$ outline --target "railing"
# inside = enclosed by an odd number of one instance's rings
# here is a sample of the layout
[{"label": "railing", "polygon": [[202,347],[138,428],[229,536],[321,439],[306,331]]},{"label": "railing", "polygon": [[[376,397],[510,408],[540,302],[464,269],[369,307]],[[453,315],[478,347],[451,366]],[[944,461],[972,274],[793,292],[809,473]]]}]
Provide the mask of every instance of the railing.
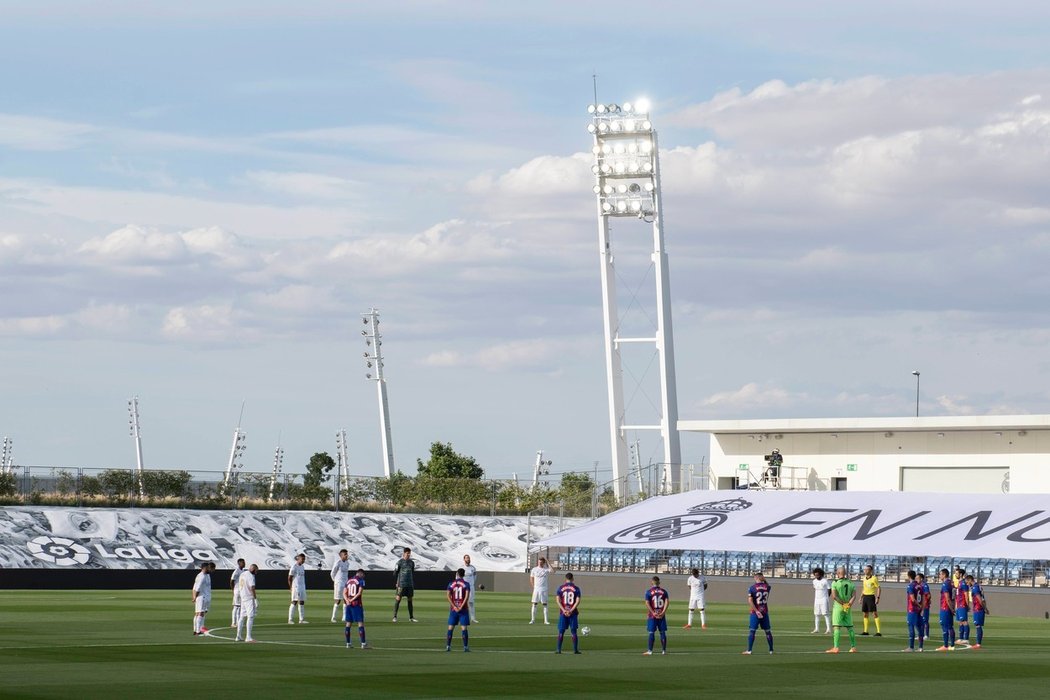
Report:
[{"label": "railing", "polygon": [[756,572],[779,578],[811,578],[813,569],[820,567],[832,578],[836,566],[845,566],[850,577],[859,578],[865,566],[871,565],[882,582],[905,582],[909,569],[924,574],[931,586],[941,568],[953,571],[957,565],[981,582],[990,585],[1033,587],[1047,587],[1050,582],[1050,560],[979,559],[938,557],[873,556],[869,554],[797,554],[770,552],[741,552],[714,550],[679,550],[592,548],[558,549],[550,549],[549,558],[560,563],[560,567],[580,571],[687,574],[695,567],[708,576],[749,576]]}]

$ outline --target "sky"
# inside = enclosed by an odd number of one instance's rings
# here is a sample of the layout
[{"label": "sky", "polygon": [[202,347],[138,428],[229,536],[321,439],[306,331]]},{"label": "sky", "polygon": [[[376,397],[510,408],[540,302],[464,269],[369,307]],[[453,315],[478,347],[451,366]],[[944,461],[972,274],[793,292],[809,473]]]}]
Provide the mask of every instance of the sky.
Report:
[{"label": "sky", "polygon": [[[0,436],[11,437],[17,464],[98,468],[134,466],[126,402],[138,395],[146,468],[223,469],[243,403],[247,470],[268,471],[280,442],[287,471],[300,471],[314,451],[335,452],[335,432],[346,429],[353,474],[382,473],[375,383],[365,380],[360,314],[375,306],[381,313],[395,462],[407,474],[436,440],[477,458],[490,477],[528,476],[540,448],[558,473],[610,469],[599,269],[587,105],[593,101],[593,75],[603,103],[648,97],[659,138],[681,419],[906,416],[915,413],[915,370],[921,371],[920,408],[924,415],[1050,413],[1050,273],[1050,58],[1050,8],[1026,2],[652,2],[393,2],[6,1],[0,7]],[[647,229],[618,219],[612,230],[624,329],[643,329],[653,313]],[[647,422],[658,396],[651,351],[633,349],[624,359],[628,423]],[[682,461],[700,464],[707,454],[706,436],[685,434]],[[661,461],[659,441],[641,433],[640,461]]]}]

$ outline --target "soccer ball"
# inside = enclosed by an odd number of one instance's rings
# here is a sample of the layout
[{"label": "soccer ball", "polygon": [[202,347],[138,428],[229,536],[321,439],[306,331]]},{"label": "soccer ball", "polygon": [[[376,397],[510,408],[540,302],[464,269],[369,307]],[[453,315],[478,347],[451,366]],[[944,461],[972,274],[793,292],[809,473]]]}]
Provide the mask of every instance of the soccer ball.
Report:
[{"label": "soccer ball", "polygon": [[580,629],[582,635],[586,636],[590,634],[590,628],[586,626],[585,626]]}]

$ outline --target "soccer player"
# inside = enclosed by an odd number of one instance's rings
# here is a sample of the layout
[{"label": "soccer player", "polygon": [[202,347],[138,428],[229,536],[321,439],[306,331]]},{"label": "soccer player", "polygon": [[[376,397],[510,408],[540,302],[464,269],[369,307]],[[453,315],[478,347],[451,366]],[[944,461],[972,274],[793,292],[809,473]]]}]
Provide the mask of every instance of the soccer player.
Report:
[{"label": "soccer player", "polygon": [[549,575],[554,569],[550,567],[547,561],[544,557],[539,557],[537,565],[530,570],[530,583],[533,587],[532,600],[532,606],[530,624],[535,624],[536,611],[537,605],[542,604],[543,610],[544,624],[549,625],[548,610],[548,581]]},{"label": "soccer player", "polygon": [[813,610],[814,614],[814,628],[811,633],[818,633],[820,628],[820,620],[822,616],[825,624],[825,634],[831,633],[831,625],[829,611],[830,583],[826,577],[823,569],[818,567],[813,570],[814,606]]},{"label": "soccer player", "polygon": [[195,611],[193,623],[193,632],[195,636],[207,633],[209,629],[204,626],[206,615],[210,607],[211,593],[211,563],[201,563],[199,572],[195,578],[192,590],[192,599]]},{"label": "soccer player", "polygon": [[902,651],[913,652],[915,648],[916,635],[919,643],[918,651],[922,653],[924,646],[923,633],[922,612],[924,601],[921,585],[917,580],[918,574],[913,570],[908,570],[907,575],[909,581],[906,587],[906,615],[909,640],[908,647]]},{"label": "soccer player", "polygon": [[940,596],[940,623],[942,631],[943,644],[936,651],[954,651],[956,641],[953,617],[955,610],[953,595],[953,589],[948,569],[941,569],[939,573],[941,583]]},{"label": "soccer player", "polygon": [[770,654],[773,654],[773,639],[769,617],[768,600],[771,588],[762,573],[755,573],[754,578],[754,584],[748,589],[747,596],[750,612],[748,643],[747,651],[741,652],[745,655],[751,655],[757,629],[761,627],[765,632]]},{"label": "soccer player", "polygon": [[236,629],[241,612],[241,599],[238,584],[239,579],[245,568],[245,559],[238,559],[231,575],[230,586],[232,593],[232,602],[231,627]]},{"label": "soccer player", "polygon": [[396,623],[398,619],[398,611],[402,598],[407,599],[410,622],[419,622],[414,617],[413,599],[414,595],[414,579],[415,561],[411,559],[411,549],[406,547],[403,551],[402,558],[398,560],[394,570],[395,584],[395,602],[392,622]]},{"label": "soccer player", "polygon": [[869,636],[869,614],[873,615],[876,631],[875,636],[881,637],[881,627],[877,607],[881,594],[881,588],[879,580],[875,574],[871,565],[866,565],[863,570],[862,587],[862,602],[863,624],[862,636]]},{"label": "soccer player", "polygon": [[582,594],[580,589],[574,582],[573,573],[566,573],[564,583],[556,590],[556,601],[559,607],[558,634],[557,639],[556,654],[561,654],[565,630],[570,630],[574,654],[581,654],[578,647],[578,608]]},{"label": "soccer player", "polygon": [[471,564],[471,558],[469,554],[463,556],[464,567],[463,565],[464,575],[464,580],[470,585],[470,596],[468,605],[470,620],[475,623],[478,622],[475,612],[476,582],[477,568]]},{"label": "soccer player", "polygon": [[955,596],[955,619],[959,622],[959,627],[957,645],[970,646],[969,636],[970,630],[968,617],[969,607],[969,586],[964,574],[956,587]]},{"label": "soccer player", "polygon": [[256,589],[256,575],[259,567],[253,563],[247,570],[243,571],[238,581],[241,604],[241,612],[238,618],[235,641],[242,641],[241,630],[242,622],[246,627],[246,636],[242,639],[250,644],[255,642],[252,635],[253,627],[258,608]]},{"label": "soccer player", "polygon": [[365,573],[363,569],[358,569],[355,576],[348,578],[342,593],[344,606],[345,638],[347,648],[352,648],[351,636],[353,623],[357,624],[359,638],[362,649],[368,649],[364,624],[363,593],[365,586]]},{"label": "soccer player", "polygon": [[925,641],[930,639],[930,626],[929,622],[932,597],[929,585],[924,574],[920,572],[916,576],[916,583],[920,586],[923,598],[922,619],[922,627],[920,631]]},{"label": "soccer player", "polygon": [[338,552],[338,558],[331,569],[330,576],[333,583],[334,602],[331,617],[331,622],[336,624],[338,610],[340,603],[344,604],[344,618],[346,613],[344,599],[345,590],[349,577],[349,573],[348,550],[343,549]]},{"label": "soccer player", "polygon": [[290,567],[288,575],[288,584],[291,594],[291,601],[288,612],[288,624],[293,624],[293,614],[298,608],[298,620],[300,624],[307,624],[305,617],[306,589],[305,554],[301,553],[296,555],[294,564]]},{"label": "soccer player", "polygon": [[856,589],[854,583],[847,577],[845,566],[836,567],[836,579],[831,586],[831,592],[833,604],[832,622],[833,626],[833,647],[828,649],[826,653],[838,654],[842,627],[847,629],[850,641],[850,653],[856,653],[856,637],[853,625],[851,609],[856,595]]},{"label": "soccer player", "polygon": [[976,642],[973,646],[974,650],[981,648],[983,641],[983,628],[985,617],[987,613],[987,603],[986,598],[983,592],[983,587],[977,582],[973,576],[968,574],[966,580],[969,587],[969,595],[972,606],[973,620],[973,624],[976,629]]},{"label": "soccer player", "polygon": [[660,586],[660,580],[658,576],[654,576],[651,580],[651,587],[645,592],[644,596],[647,612],[648,650],[643,654],[652,656],[655,634],[659,630],[662,650],[661,654],[666,654],[666,648],[667,642],[666,637],[667,627],[666,614],[669,602],[668,592]]},{"label": "soccer player", "polygon": [[453,632],[456,625],[460,625],[464,652],[469,652],[469,635],[468,628],[470,624],[469,610],[470,586],[464,579],[465,570],[461,568],[456,571],[455,579],[448,584],[446,594],[450,607],[446,640],[446,652],[451,651],[451,644]]},{"label": "soccer player", "polygon": [[694,615],[694,610],[699,608],[701,625],[701,629],[706,629],[705,596],[705,591],[707,587],[707,583],[705,577],[701,575],[699,569],[695,568],[691,570],[691,575],[686,582],[690,592],[687,623],[682,629],[691,629]]}]

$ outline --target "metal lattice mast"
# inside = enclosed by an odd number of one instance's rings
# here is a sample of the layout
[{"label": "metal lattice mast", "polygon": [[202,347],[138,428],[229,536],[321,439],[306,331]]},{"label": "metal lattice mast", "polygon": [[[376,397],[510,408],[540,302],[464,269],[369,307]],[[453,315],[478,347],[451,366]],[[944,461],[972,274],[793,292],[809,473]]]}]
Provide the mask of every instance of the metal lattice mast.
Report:
[{"label": "metal lattice mast", "polygon": [[340,487],[342,492],[346,491],[348,487],[350,478],[346,429],[342,429],[336,433],[337,441],[337,472],[341,481]]},{"label": "metal lattice mast", "polygon": [[136,396],[128,400],[129,422],[129,426],[130,434],[133,438],[136,455],[136,472],[140,498],[144,498],[143,454],[142,449],[140,427],[140,419],[138,405],[138,397]]},{"label": "metal lattice mast", "polygon": [[241,431],[241,423],[243,419],[244,407],[243,401],[237,426],[234,431],[232,444],[223,483],[223,493],[228,495],[230,483],[235,479],[236,470],[243,468],[243,465],[240,461],[246,449],[246,437],[245,433]]},{"label": "metal lattice mast", "polygon": [[[587,129],[593,135],[595,163],[591,168],[597,179],[593,189],[596,196],[603,299],[605,342],[613,474],[617,497],[623,499],[627,492],[625,479],[628,456],[627,430],[658,430],[663,443],[663,467],[661,490],[676,491],[680,484],[681,458],[675,378],[668,261],[664,244],[660,186],[658,144],[647,104],[638,102],[634,104],[592,104],[588,110],[593,118]],[[613,217],[639,220],[652,225],[653,247],[651,257],[655,270],[656,296],[656,334],[650,337],[620,337],[616,295],[614,258],[610,235],[610,221]],[[624,401],[621,346],[626,343],[652,343],[656,349],[661,393],[659,425],[632,425],[627,423]]]},{"label": "metal lattice mast", "polygon": [[0,453],[0,472],[6,473],[14,471],[13,458],[13,441],[8,437],[4,437],[2,444],[2,453]]},{"label": "metal lattice mast", "polygon": [[280,444],[279,440],[275,451],[271,477],[268,494],[268,500],[272,500],[277,482],[282,472],[284,451]]},{"label": "metal lattice mast", "polygon": [[361,332],[365,339],[366,350],[364,354],[366,366],[369,370],[365,378],[376,382],[379,406],[379,413],[385,477],[390,478],[395,472],[386,383],[383,370],[384,366],[382,350],[382,337],[379,331],[380,318],[378,309],[372,307],[369,312],[362,314],[362,322],[368,327]]}]

